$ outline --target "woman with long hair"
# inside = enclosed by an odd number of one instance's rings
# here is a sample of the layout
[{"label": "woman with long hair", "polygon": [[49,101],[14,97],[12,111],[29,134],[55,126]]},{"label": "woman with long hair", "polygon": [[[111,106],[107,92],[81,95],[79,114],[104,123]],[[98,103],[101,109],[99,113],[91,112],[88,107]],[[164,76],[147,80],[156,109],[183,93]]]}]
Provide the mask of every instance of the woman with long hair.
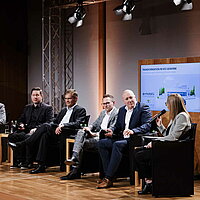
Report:
[{"label": "woman with long hair", "polygon": [[[185,107],[185,105],[182,97],[178,94],[172,94],[168,96],[166,104],[169,110],[169,113],[170,121],[166,129],[165,127],[163,126],[161,117],[157,118],[156,121],[157,128],[164,137],[161,137],[156,140],[163,140],[174,141],[179,139],[179,137],[191,128],[191,120],[190,116]],[[145,148],[136,152],[135,157],[137,168],[138,168],[139,176],[141,179],[145,179],[145,185],[143,189],[144,190],[137,192],[140,194],[147,194],[152,192],[152,177],[151,166],[152,154],[151,150],[152,146],[152,141],[145,146]]]}]

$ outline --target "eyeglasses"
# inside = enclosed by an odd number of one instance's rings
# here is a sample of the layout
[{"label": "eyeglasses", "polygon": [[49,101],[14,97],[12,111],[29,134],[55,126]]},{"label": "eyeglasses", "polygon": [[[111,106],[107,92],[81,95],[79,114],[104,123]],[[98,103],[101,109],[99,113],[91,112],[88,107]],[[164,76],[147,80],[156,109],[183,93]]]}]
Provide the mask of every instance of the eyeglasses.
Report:
[{"label": "eyeglasses", "polygon": [[104,102],[106,103],[102,103],[102,105],[108,105],[112,102]]}]

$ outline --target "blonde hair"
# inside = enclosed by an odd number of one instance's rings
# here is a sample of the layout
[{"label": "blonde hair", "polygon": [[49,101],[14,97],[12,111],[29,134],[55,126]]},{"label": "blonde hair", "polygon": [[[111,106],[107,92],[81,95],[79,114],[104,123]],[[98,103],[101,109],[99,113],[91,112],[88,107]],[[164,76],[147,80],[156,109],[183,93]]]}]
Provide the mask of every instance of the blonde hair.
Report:
[{"label": "blonde hair", "polygon": [[183,98],[182,99],[181,95],[174,93],[176,94],[173,94],[169,95],[167,99],[167,103],[169,108],[170,116],[172,120],[181,112],[185,112],[190,118],[190,116],[186,109]]}]

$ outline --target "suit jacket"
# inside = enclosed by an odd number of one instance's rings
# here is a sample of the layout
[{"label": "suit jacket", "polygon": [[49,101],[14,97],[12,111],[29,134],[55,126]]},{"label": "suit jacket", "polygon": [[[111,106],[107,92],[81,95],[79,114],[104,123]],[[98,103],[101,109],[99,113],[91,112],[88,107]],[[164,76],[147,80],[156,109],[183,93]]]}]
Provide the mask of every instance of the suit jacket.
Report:
[{"label": "suit jacket", "polygon": [[0,124],[5,124],[6,122],[6,113],[4,104],[0,103]]},{"label": "suit jacket", "polygon": [[[149,106],[139,102],[138,101],[132,113],[129,124],[129,129],[133,131],[135,135],[136,134],[141,133],[145,133],[149,132],[150,128],[150,124],[148,123],[151,119],[152,115]],[[124,129],[125,131],[125,118],[127,110],[126,111],[125,106],[124,106],[120,108],[118,114],[117,121],[113,129],[113,138],[116,139],[124,139],[123,134]]]},{"label": "suit jacket", "polygon": [[[100,114],[99,116],[95,121],[90,127],[90,130],[93,132],[99,132],[101,129],[101,124],[106,114],[106,110],[103,110]],[[114,106],[108,121],[108,125],[107,128],[112,129],[114,126],[117,120],[117,117],[118,109],[115,107]]]},{"label": "suit jacket", "polygon": [[27,124],[27,128],[29,129],[36,128],[43,124],[47,122],[48,123],[52,121],[53,119],[53,111],[52,106],[46,104],[42,102],[39,107],[37,111],[37,117],[35,127],[30,127],[31,119],[31,115],[33,107],[33,104],[30,104],[26,105],[24,109],[22,114],[19,119],[18,122],[19,123]]},{"label": "suit jacket", "polygon": [[185,112],[181,112],[175,117],[173,121],[171,120],[169,124],[168,123],[168,127],[170,127],[168,136],[167,134],[166,136],[166,130],[167,130],[162,124],[159,128],[158,126],[158,130],[165,136],[157,140],[166,140],[173,141],[179,139],[179,138],[184,132],[189,130],[191,127],[191,123],[190,118]]},{"label": "suit jacket", "polygon": [[[74,129],[78,129],[80,128],[80,124],[84,122],[86,114],[86,112],[85,108],[82,107],[78,105],[76,105],[73,109],[72,113],[70,117],[69,123],[64,123],[64,125],[63,129],[67,128]],[[53,124],[58,125],[59,125],[61,121],[65,115],[67,111],[67,108],[66,107],[62,109],[56,118],[53,122]]]}]

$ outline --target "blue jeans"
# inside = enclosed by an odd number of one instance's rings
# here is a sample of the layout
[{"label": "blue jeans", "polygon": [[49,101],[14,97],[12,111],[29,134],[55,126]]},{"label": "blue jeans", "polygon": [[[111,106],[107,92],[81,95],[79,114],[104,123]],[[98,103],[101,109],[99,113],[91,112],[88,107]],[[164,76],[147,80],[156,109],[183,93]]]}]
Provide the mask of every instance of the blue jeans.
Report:
[{"label": "blue jeans", "polygon": [[110,179],[112,179],[114,176],[118,168],[122,158],[123,152],[128,148],[127,141],[128,140],[123,140],[115,141],[109,138],[107,138],[99,141],[98,144],[99,153],[102,161],[103,169],[106,177]]}]

